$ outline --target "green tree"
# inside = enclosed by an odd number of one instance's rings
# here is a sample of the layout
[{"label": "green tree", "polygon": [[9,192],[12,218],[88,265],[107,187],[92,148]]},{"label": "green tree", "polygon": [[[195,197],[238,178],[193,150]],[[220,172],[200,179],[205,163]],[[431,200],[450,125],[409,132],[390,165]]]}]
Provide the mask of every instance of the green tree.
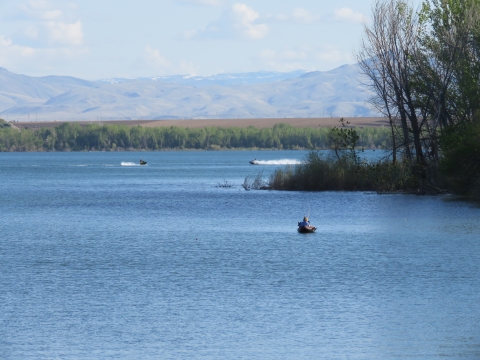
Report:
[{"label": "green tree", "polygon": [[446,176],[449,184],[456,193],[474,198],[480,201],[480,120],[476,120],[470,123],[466,122],[445,128],[442,132],[441,140],[443,155],[440,165],[441,169]]}]

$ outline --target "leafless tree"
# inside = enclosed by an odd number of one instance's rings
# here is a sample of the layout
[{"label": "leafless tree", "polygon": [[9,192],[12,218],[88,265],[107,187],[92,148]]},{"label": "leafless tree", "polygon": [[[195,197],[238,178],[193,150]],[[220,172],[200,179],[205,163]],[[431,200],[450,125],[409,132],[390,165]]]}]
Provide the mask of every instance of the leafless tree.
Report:
[{"label": "leafless tree", "polygon": [[[414,56],[419,46],[419,24],[418,17],[407,1],[399,0],[377,0],[373,7],[371,25],[364,24],[365,36],[362,41],[360,50],[356,56],[362,71],[370,81],[369,85],[375,94],[370,101],[378,109],[389,118],[392,130],[392,138],[395,140],[397,122],[399,122],[402,136],[402,146],[405,151],[406,158],[412,163],[415,154],[416,163],[422,166],[426,165],[423,153],[421,137],[422,127],[421,115],[416,106],[416,95],[411,85],[415,75],[415,61]],[[397,147],[396,142],[394,142],[394,151]]]},{"label": "leafless tree", "polygon": [[439,130],[463,121],[471,121],[480,110],[480,6],[480,0],[425,0],[420,11],[414,11],[408,0],[377,0],[373,6],[371,25],[365,25],[365,35],[359,51],[356,55],[362,72],[374,94],[369,101],[377,110],[389,118],[391,127],[394,151],[394,163],[396,159],[396,149],[404,148],[406,159],[423,167],[438,163],[439,143]]}]

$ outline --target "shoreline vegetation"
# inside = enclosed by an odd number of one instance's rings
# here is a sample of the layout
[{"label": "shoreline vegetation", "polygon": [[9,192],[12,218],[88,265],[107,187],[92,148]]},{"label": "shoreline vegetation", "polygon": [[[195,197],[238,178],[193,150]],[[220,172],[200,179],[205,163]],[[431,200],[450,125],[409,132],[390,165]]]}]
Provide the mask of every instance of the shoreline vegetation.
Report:
[{"label": "shoreline vegetation", "polygon": [[329,128],[330,150],[330,155],[313,150],[309,152],[302,164],[278,169],[272,174],[268,180],[264,180],[260,173],[255,179],[246,178],[242,186],[247,190],[255,189],[260,190],[317,191],[375,191],[379,193],[435,194],[443,193],[447,190],[434,186],[426,181],[422,182],[404,157],[402,161],[392,162],[391,156],[373,161],[369,161],[361,156],[364,148],[359,145],[358,129],[346,127],[349,123],[340,118],[341,127]]},{"label": "shoreline vegetation", "polygon": [[253,180],[245,179],[244,188],[313,191],[335,190],[374,191],[381,193],[437,194],[449,192],[480,203],[480,0],[424,0],[417,12],[407,0],[376,0],[372,11],[371,22],[364,25],[364,37],[356,57],[362,73],[372,93],[369,103],[389,121],[390,141],[385,141],[391,151],[391,158],[372,162],[362,160],[358,152],[360,134],[357,129],[346,127],[342,118],[342,128],[332,128],[329,133],[333,155],[327,156],[314,151],[307,156],[304,164],[277,170],[266,182],[260,176]]},{"label": "shoreline vegetation", "polygon": [[[349,122],[340,118],[339,127],[296,128],[288,124],[279,123],[272,128],[259,129],[254,127],[242,128],[229,128],[213,127],[189,129],[180,127],[146,128],[138,126],[92,124],[84,126],[74,123],[64,123],[52,128],[28,129],[17,130],[0,118],[0,151],[65,151],[163,151],[196,150],[202,151],[255,149],[259,150],[276,149],[280,150],[303,149],[311,150],[302,164],[277,169],[266,181],[260,173],[255,179],[246,178],[242,186],[247,190],[330,191],[374,191],[378,193],[440,194],[448,191],[478,201],[480,197],[478,174],[479,155],[480,123],[473,123],[462,137],[453,128],[443,134],[442,141],[445,149],[438,168],[413,166],[401,149],[397,150],[397,160],[393,162],[391,157],[368,162],[360,156],[364,149],[392,150],[391,130],[386,127],[351,128]],[[318,150],[332,150],[327,156]],[[464,162],[455,161],[460,157],[464,158]]]},{"label": "shoreline vegetation", "polygon": [[[287,124],[277,124],[270,128],[233,128],[209,127],[192,129],[176,127],[160,128],[129,127],[118,125],[81,125],[65,123],[56,127],[40,129],[34,131],[13,129],[3,122],[0,129],[0,151],[55,151],[200,149],[209,150],[236,149],[312,149],[304,164],[277,170],[267,182],[258,177],[253,180],[245,179],[244,189],[302,190],[307,191],[340,190],[417,193],[421,194],[451,192],[480,202],[480,0],[424,0],[416,11],[408,0],[376,0],[372,9],[371,22],[364,24],[364,35],[356,56],[362,77],[371,91],[370,105],[387,120],[387,127],[353,128],[341,118],[339,127],[318,127],[296,128]],[[363,161],[358,153],[364,148],[390,150],[392,158],[371,162]],[[325,156],[314,150],[331,149],[333,155]]]},{"label": "shoreline vegetation", "polygon": [[357,129],[347,128],[342,118],[340,122],[343,127],[330,129],[331,151],[328,155],[314,150],[309,152],[302,164],[278,169],[266,181],[260,173],[255,179],[246,177],[242,186],[247,190],[327,191],[374,191],[380,194],[398,194],[435,195],[450,192],[469,200],[480,202],[480,120],[470,124],[461,138],[454,128],[442,135],[443,150],[439,157],[438,167],[420,165],[411,163],[402,151],[397,151],[398,159],[392,162],[392,156],[374,161],[368,161],[361,156],[363,149],[358,147],[358,138]]},{"label": "shoreline vegetation", "polygon": [[[310,150],[323,150],[331,148],[332,140],[330,134],[331,128],[327,127],[309,128],[297,128],[285,123],[276,124],[271,128],[264,128],[260,129],[252,126],[245,128],[232,127],[226,128],[214,126],[202,128],[164,127],[148,127],[105,124],[101,125],[95,124],[82,126],[76,123],[61,123],[57,126],[51,128],[27,129],[17,130],[4,121],[0,120],[0,152],[17,151],[66,151],[151,151],[174,150],[243,150],[247,149]],[[386,149],[391,148],[389,133],[389,129],[384,127],[365,127],[356,130],[358,135],[358,146],[368,149]]]},{"label": "shoreline vegetation", "polygon": [[355,159],[344,153],[339,159],[334,153],[324,154],[317,151],[312,151],[306,156],[305,163],[278,169],[266,180],[260,175],[253,179],[246,178],[242,186],[246,189],[270,190],[305,191],[372,191],[382,194],[400,194],[432,195],[448,193],[446,186],[440,188],[418,178],[414,173],[407,162],[403,161],[393,164],[390,159],[377,160],[373,162],[365,160],[359,156]]},{"label": "shoreline vegetation", "polygon": [[[180,127],[146,128],[139,126],[113,125],[100,125],[96,124],[81,126],[75,123],[64,123],[54,127],[34,129],[16,129],[0,118],[0,152],[91,151],[168,151],[191,150],[205,151],[232,150],[301,150],[310,150],[303,163],[278,169],[266,181],[260,173],[253,179],[247,177],[242,185],[245,190],[324,191],[374,191],[378,193],[426,194],[439,194],[450,192],[476,201],[480,200],[478,173],[480,161],[480,122],[473,122],[462,136],[452,128],[442,135],[443,150],[438,167],[421,167],[408,161],[402,149],[397,149],[397,158],[394,162],[391,155],[375,161],[367,161],[360,155],[366,149],[392,150],[391,130],[387,127],[352,128],[347,120],[340,119],[338,127],[296,128],[288,124],[280,123],[271,128],[259,129],[251,126],[247,128],[232,128],[212,127],[191,129]],[[328,155],[319,150],[331,150]],[[463,162],[455,161],[461,157]]]},{"label": "shoreline vegetation", "polygon": [[480,202],[480,0],[423,0],[417,11],[408,0],[376,0],[372,8],[371,22],[364,24],[364,35],[356,56],[364,82],[370,88],[372,95],[368,102],[389,121],[391,159],[372,163],[362,162],[357,153],[359,135],[355,129],[345,127],[332,129],[330,134],[335,155],[331,157],[323,157],[316,153],[311,153],[304,164],[297,167],[277,170],[271,177],[268,185],[273,189],[290,190],[374,190],[384,192],[442,193],[446,190]]}]

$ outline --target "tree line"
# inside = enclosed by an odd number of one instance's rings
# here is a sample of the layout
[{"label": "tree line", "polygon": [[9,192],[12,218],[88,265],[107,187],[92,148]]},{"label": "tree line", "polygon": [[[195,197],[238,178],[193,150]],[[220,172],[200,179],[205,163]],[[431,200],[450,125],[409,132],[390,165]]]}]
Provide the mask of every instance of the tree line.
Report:
[{"label": "tree line", "polygon": [[[208,150],[257,148],[262,149],[329,149],[335,141],[331,128],[320,127],[316,128],[296,128],[288,124],[278,124],[271,128],[259,129],[254,127],[238,128],[209,127],[197,129],[178,127],[158,127],[152,128],[137,126],[132,127],[123,125],[100,125],[94,124],[82,126],[76,123],[64,123],[53,128],[27,129],[19,131],[10,127],[0,127],[0,151],[105,151],[140,150],[176,150],[189,149]],[[382,149],[391,148],[388,128],[366,127],[358,130],[358,145],[365,148]]]},{"label": "tree line", "polygon": [[274,189],[305,190],[357,190],[404,191],[417,193],[442,192],[447,189],[456,193],[480,200],[480,0],[424,0],[420,8],[414,9],[406,0],[377,0],[372,9],[371,22],[364,24],[364,37],[356,57],[367,86],[372,90],[371,105],[389,119],[392,156],[391,160],[373,163],[362,161],[355,149],[359,137],[354,129],[339,128],[334,131],[334,155],[329,157],[318,153],[311,153],[302,166],[277,170],[267,186]]},{"label": "tree line", "polygon": [[414,9],[406,0],[377,0],[373,7],[371,22],[364,26],[364,38],[356,57],[373,93],[370,103],[389,119],[392,140],[393,164],[399,159],[406,162],[420,182],[434,186],[447,186],[462,194],[480,194],[480,0],[424,0],[420,8]]}]

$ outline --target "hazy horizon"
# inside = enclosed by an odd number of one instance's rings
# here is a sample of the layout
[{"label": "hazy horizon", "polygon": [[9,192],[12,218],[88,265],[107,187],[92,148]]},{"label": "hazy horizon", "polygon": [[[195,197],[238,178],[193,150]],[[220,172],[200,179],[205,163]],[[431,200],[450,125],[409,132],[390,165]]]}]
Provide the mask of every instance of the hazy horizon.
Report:
[{"label": "hazy horizon", "polygon": [[337,66],[331,69],[323,70],[317,70],[309,71],[302,69],[298,69],[287,71],[263,70],[240,72],[223,72],[205,75],[195,75],[187,73],[177,73],[168,75],[164,75],[152,74],[146,76],[130,77],[114,76],[106,77],[102,77],[94,79],[88,79],[65,74],[60,75],[54,74],[38,75],[40,76],[31,75],[24,73],[11,71],[11,70],[3,66],[0,66],[0,69],[3,69],[13,74],[18,75],[31,77],[36,78],[55,76],[60,77],[72,77],[85,80],[92,81],[102,81],[112,79],[127,79],[131,80],[142,79],[171,78],[177,77],[192,78],[198,77],[199,78],[205,78],[218,76],[225,75],[237,75],[258,74],[262,73],[275,74],[286,74],[303,73],[303,74],[311,72],[326,72],[331,71],[343,66],[353,64],[342,64],[344,65]]}]

